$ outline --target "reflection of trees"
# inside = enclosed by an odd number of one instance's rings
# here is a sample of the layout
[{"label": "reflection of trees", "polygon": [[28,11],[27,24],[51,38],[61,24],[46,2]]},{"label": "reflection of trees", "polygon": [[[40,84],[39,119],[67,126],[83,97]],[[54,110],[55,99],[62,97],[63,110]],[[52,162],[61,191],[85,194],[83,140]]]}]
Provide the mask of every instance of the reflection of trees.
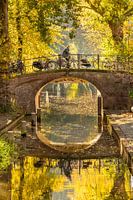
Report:
[{"label": "reflection of trees", "polygon": [[20,181],[19,194],[19,200],[22,200],[23,198],[23,193],[24,179],[24,158],[22,158],[24,157],[20,158]]},{"label": "reflection of trees", "polygon": [[[46,104],[46,91],[48,95],[50,102],[50,107],[56,109],[57,111],[64,110],[64,111],[69,113],[70,112],[69,110],[73,109],[74,113],[89,114],[93,115],[91,114],[96,115],[97,111],[97,91],[95,87],[92,84],[88,83],[68,82],[67,83],[63,82],[59,82],[57,83],[49,84],[42,89],[40,96],[40,103],[41,107],[45,109],[47,107]],[[85,108],[84,111],[84,112],[82,112],[83,108]],[[85,112],[86,108],[87,110],[87,112]],[[78,106],[78,110],[77,108]]]},{"label": "reflection of trees", "polygon": [[[126,167],[124,164],[120,163],[119,164],[114,160],[107,159],[103,160],[72,160],[68,157],[65,159],[56,160],[52,159],[40,158],[34,158],[28,157],[20,160],[21,164],[22,165],[15,169],[13,174],[12,172],[12,192],[14,192],[11,199],[16,200],[20,199],[27,200],[34,200],[32,199],[41,200],[52,200],[52,192],[60,192],[64,191],[65,184],[68,184],[70,189],[75,191],[75,200],[87,199],[108,200],[128,200],[130,195],[125,192],[130,190],[127,182],[130,180],[125,177]],[[66,181],[66,176],[70,182]]]},{"label": "reflection of trees", "polygon": [[129,198],[126,191],[125,186],[125,166],[122,162],[121,167],[121,169],[117,171],[116,175],[114,179],[114,184],[111,190],[110,195],[106,198],[104,199],[107,200],[128,200]]},{"label": "reflection of trees", "polygon": [[[55,190],[55,191],[59,189],[60,185],[64,184],[64,178],[60,176],[59,176],[57,172],[52,170],[51,165],[53,164],[53,166],[57,163],[53,163],[52,162],[50,166],[50,162],[47,158],[43,160],[45,161],[35,158],[28,157],[24,159],[26,160],[20,159],[20,165],[17,171],[13,169],[12,174],[12,199],[15,200],[22,200],[20,199],[27,200],[34,200],[32,199],[41,200],[51,200],[52,198],[52,191]],[[20,191],[18,192],[16,194],[16,191]],[[57,181],[59,181],[58,185]]]},{"label": "reflection of trees", "polygon": [[13,146],[2,139],[0,141],[0,170],[5,169],[10,165],[11,155],[13,152]]}]

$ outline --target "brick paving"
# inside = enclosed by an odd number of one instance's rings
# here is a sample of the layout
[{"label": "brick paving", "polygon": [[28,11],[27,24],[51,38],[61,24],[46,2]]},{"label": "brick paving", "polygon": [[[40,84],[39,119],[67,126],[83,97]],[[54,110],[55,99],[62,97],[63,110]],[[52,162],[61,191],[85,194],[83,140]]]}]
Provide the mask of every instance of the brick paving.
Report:
[{"label": "brick paving", "polygon": [[[122,113],[116,113],[106,112],[107,120],[109,122],[110,128],[111,126],[113,127],[108,129],[110,129],[110,133],[114,132],[116,134],[121,146],[126,150],[127,154],[131,155],[129,156],[133,155],[133,114],[128,112]],[[121,149],[121,154],[123,154],[123,149]]]}]

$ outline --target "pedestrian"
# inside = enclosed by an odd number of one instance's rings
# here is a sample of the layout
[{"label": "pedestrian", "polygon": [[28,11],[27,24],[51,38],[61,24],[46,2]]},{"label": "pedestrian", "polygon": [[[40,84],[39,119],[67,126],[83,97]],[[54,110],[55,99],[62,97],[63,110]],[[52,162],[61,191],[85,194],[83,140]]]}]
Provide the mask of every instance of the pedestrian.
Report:
[{"label": "pedestrian", "polygon": [[70,57],[70,50],[68,45],[64,50],[62,54],[62,57],[66,59],[66,61],[69,61]]}]

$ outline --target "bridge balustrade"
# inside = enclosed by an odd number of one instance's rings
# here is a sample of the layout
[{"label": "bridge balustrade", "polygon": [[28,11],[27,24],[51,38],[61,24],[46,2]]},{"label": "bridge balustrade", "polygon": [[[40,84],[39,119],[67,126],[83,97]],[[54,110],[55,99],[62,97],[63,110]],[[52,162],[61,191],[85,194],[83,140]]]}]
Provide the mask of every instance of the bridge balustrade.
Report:
[{"label": "bridge balustrade", "polygon": [[44,71],[63,70],[85,69],[86,70],[100,70],[115,71],[119,71],[132,72],[133,70],[133,57],[128,58],[130,57],[112,56],[105,56],[97,54],[70,54],[69,58],[65,59],[62,55],[52,55],[48,57],[39,57],[30,59],[26,59],[22,61],[23,65],[23,68],[19,69],[19,65],[13,71],[13,66],[9,65],[9,67],[8,72],[13,74],[14,73],[18,74],[29,73]]}]

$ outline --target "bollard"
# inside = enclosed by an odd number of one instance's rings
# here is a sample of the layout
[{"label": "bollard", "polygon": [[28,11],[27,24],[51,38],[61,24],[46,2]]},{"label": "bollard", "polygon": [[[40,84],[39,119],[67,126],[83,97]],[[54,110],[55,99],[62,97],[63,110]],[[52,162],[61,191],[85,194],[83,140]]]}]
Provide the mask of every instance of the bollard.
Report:
[{"label": "bollard", "polygon": [[27,129],[26,128],[27,122],[26,121],[22,121],[22,128],[21,135],[24,139],[26,137],[27,133]]},{"label": "bollard", "polygon": [[99,94],[98,96],[98,132],[102,132],[103,130],[103,123],[102,125],[103,121],[103,101],[101,96]]},{"label": "bollard", "polygon": [[41,108],[37,108],[37,122],[40,123],[41,123]]},{"label": "bollard", "polygon": [[49,108],[49,95],[47,90],[46,93],[46,107]]},{"label": "bollard", "polygon": [[98,115],[102,115],[102,107],[103,101],[102,103],[102,98],[99,94],[98,96]]},{"label": "bollard", "polygon": [[102,116],[98,115],[98,133],[101,133],[103,131],[102,120]]},{"label": "bollard", "polygon": [[31,126],[36,126],[36,113],[31,113]]}]

